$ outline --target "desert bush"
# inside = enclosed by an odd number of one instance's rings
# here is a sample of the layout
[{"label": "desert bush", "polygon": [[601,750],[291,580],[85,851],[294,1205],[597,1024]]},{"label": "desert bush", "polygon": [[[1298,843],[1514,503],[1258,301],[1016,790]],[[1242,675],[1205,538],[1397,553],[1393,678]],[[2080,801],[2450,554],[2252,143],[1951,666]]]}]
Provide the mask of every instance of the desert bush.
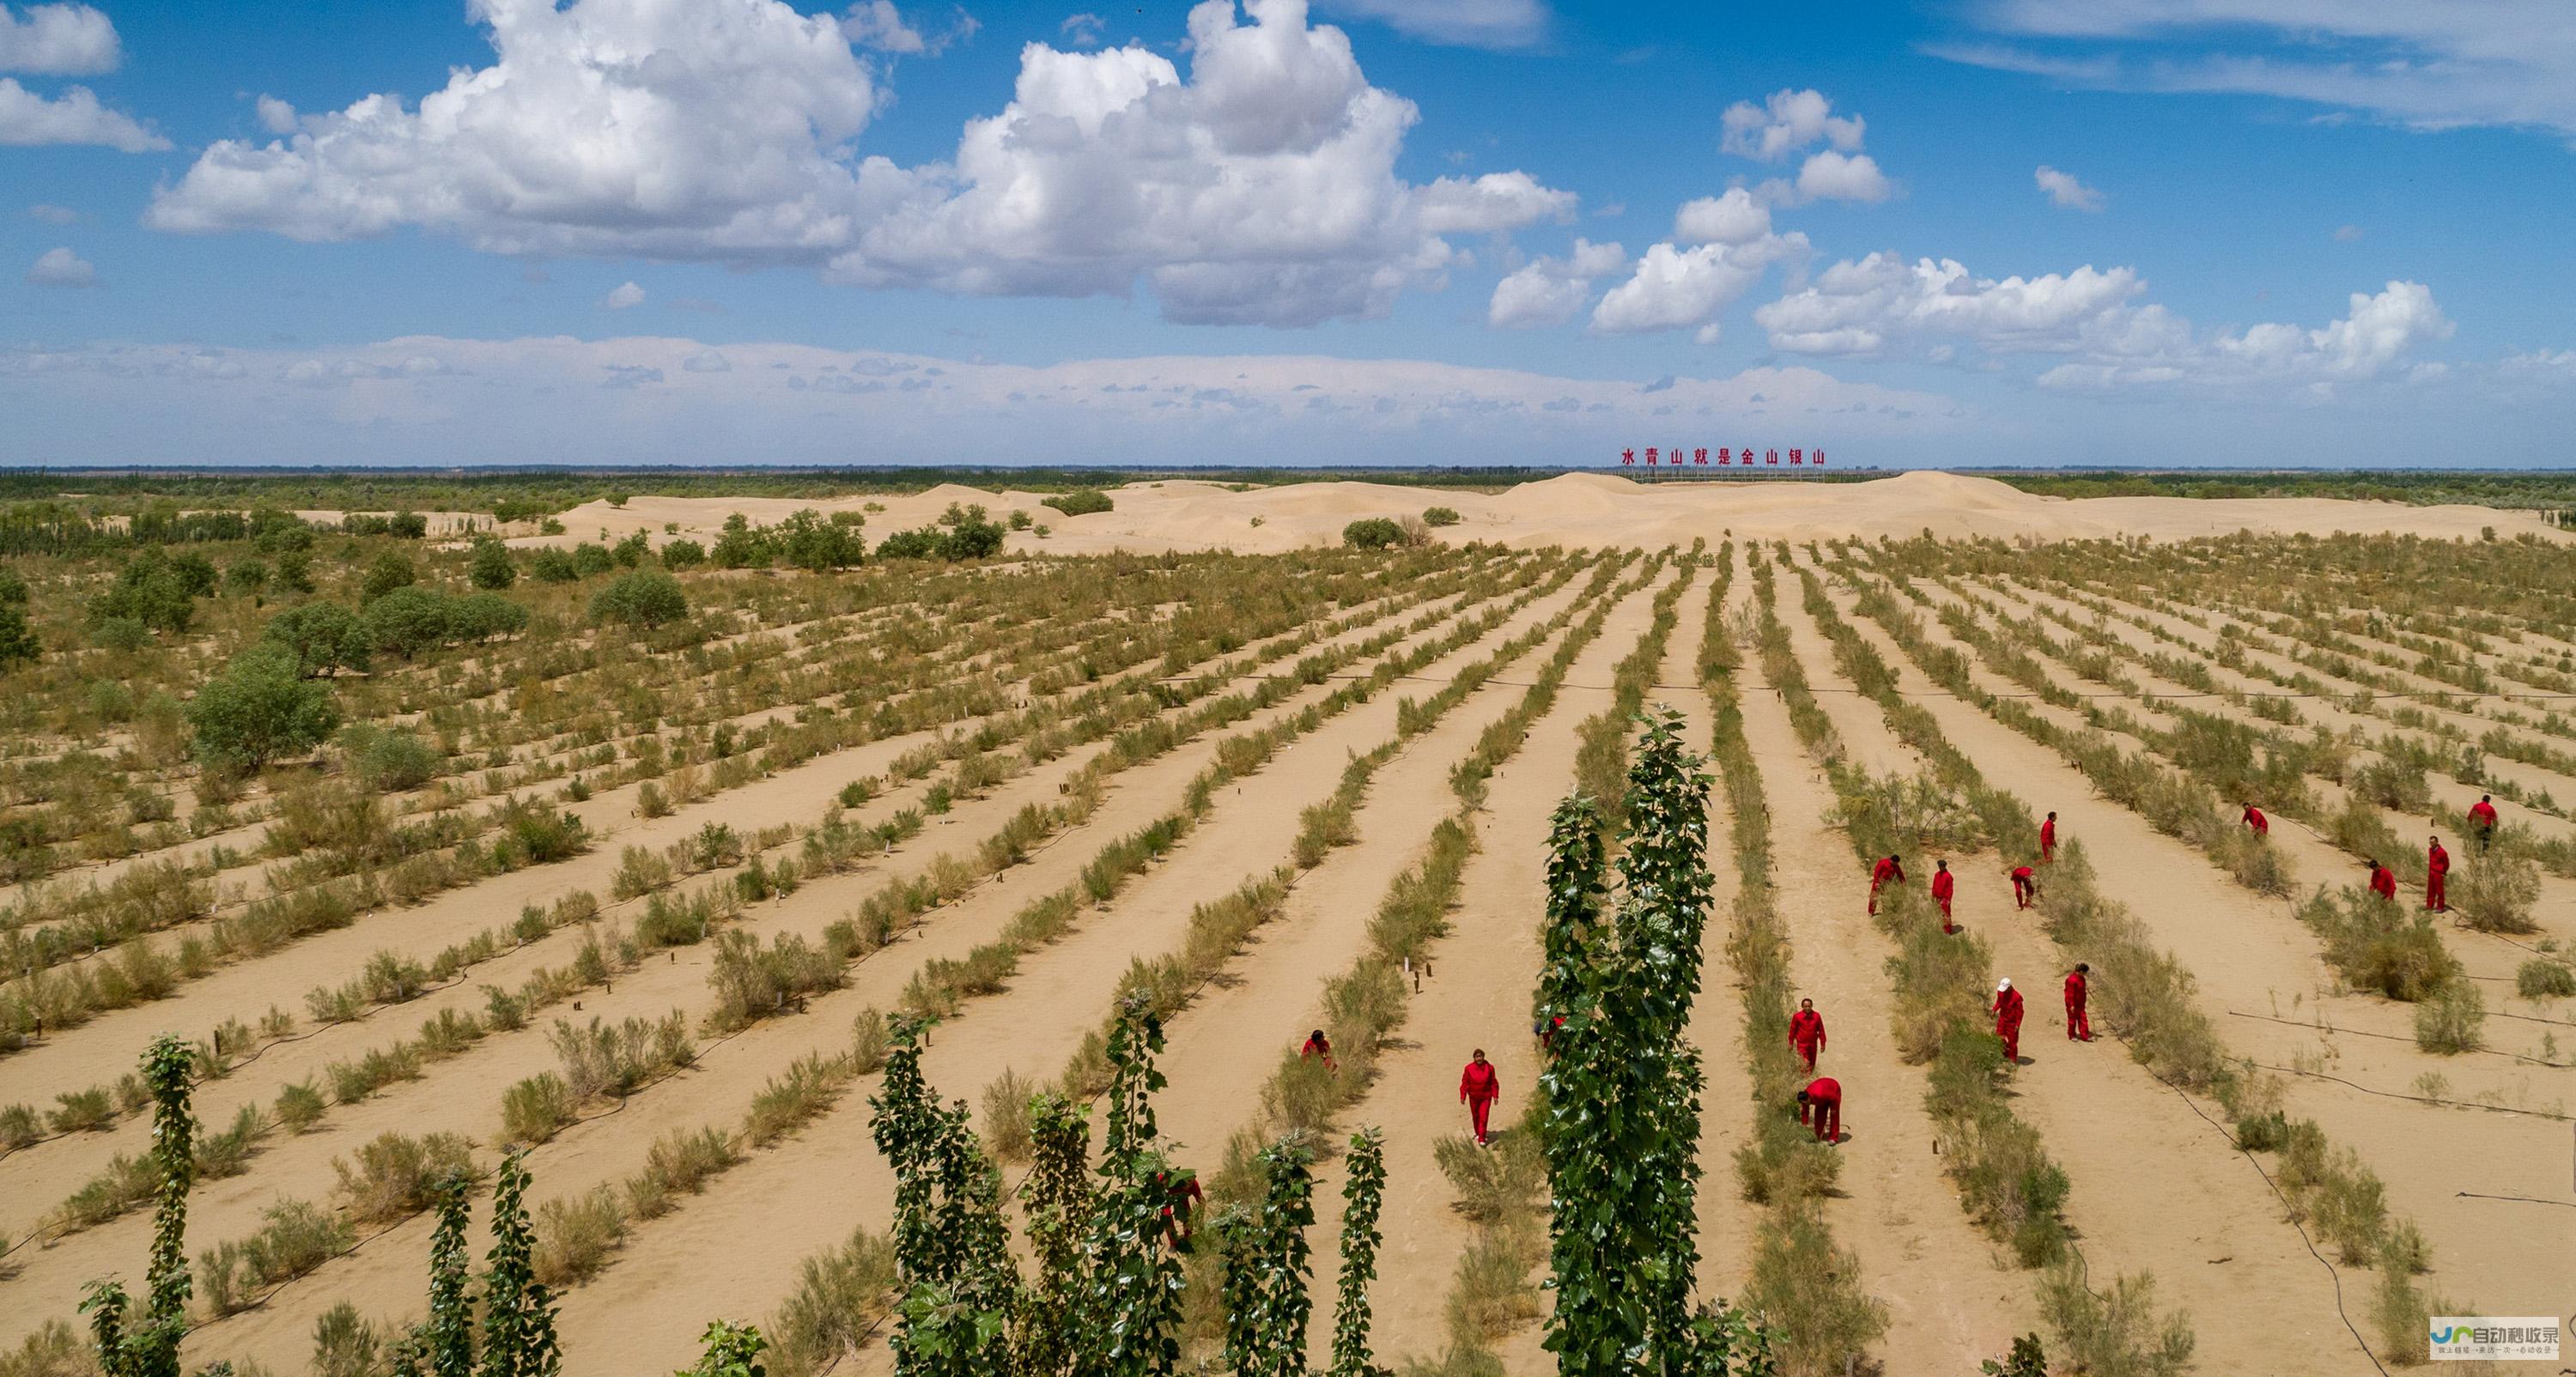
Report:
[{"label": "desert bush", "polygon": [[280,1090],[274,1103],[274,1111],[280,1124],[293,1133],[307,1132],[320,1120],[326,1108],[322,1093],[308,1081],[289,1084]]},{"label": "desert bush", "polygon": [[741,1155],[727,1136],[712,1127],[695,1130],[672,1130],[653,1143],[643,1170],[624,1183],[630,1208],[638,1219],[654,1219],[674,1208],[677,1196],[699,1193],[706,1181],[739,1161]]},{"label": "desert bush", "polygon": [[1835,1245],[1818,1207],[1810,1202],[1785,1211],[1761,1231],[1743,1300],[1760,1315],[1786,1371],[1822,1374],[1842,1371],[1849,1357],[1862,1354],[1885,1333],[1889,1320],[1886,1306],[1862,1290],[1860,1261],[1849,1249]]},{"label": "desert bush", "polygon": [[[745,1118],[744,1136],[752,1147],[763,1147],[792,1132],[835,1103],[851,1078],[860,1073],[857,1056],[830,1058],[810,1053],[770,1080],[756,1093]],[[877,1054],[881,1066],[883,1053],[881,1046]]]},{"label": "desert bush", "polygon": [[1463,518],[1456,509],[1446,506],[1435,506],[1425,510],[1421,515],[1422,522],[1427,526],[1433,528],[1442,528],[1460,524]]},{"label": "desert bush", "polygon": [[2472,930],[2491,933],[2527,933],[2537,930],[2530,911],[2540,895],[2541,883],[2537,868],[2526,860],[2491,854],[2471,857],[2448,877],[2448,901]]},{"label": "desert bush", "polygon": [[1393,520],[1382,518],[1365,518],[1346,524],[1343,533],[1344,545],[1354,549],[1379,550],[1391,548],[1404,543],[1405,533]]},{"label": "desert bush", "polygon": [[798,1284],[764,1332],[774,1336],[773,1367],[777,1377],[812,1377],[858,1347],[891,1310],[897,1297],[898,1273],[896,1253],[891,1242],[860,1228],[841,1246],[804,1261]]},{"label": "desert bush", "polygon": [[889,1048],[889,1031],[884,1015],[873,1007],[861,1012],[854,1020],[852,1058],[857,1074],[873,1074],[883,1067]]},{"label": "desert bush", "polygon": [[2116,1277],[2108,1291],[2098,1294],[2088,1286],[2082,1268],[2071,1262],[2052,1269],[2041,1285],[2041,1310],[2057,1335],[2059,1370],[2108,1377],[2177,1377],[2191,1370],[2196,1341],[2187,1317],[2178,1312],[2156,1313],[2151,1279],[2144,1274]]},{"label": "desert bush", "polygon": [[452,1173],[479,1180],[467,1139],[453,1133],[435,1132],[417,1138],[397,1132],[388,1132],[355,1150],[356,1165],[345,1159],[334,1161],[339,1187],[352,1219],[361,1224],[389,1222],[426,1208],[434,1182]]},{"label": "desert bush", "polygon": [[1068,493],[1053,495],[1042,499],[1042,505],[1052,508],[1069,517],[1105,512],[1114,509],[1114,500],[1101,490],[1085,488]]},{"label": "desert bush", "polygon": [[657,1074],[687,1064],[694,1056],[684,1013],[675,1009],[659,1021],[633,1016],[612,1027],[595,1015],[586,1026],[578,1027],[566,1020],[557,1020],[549,1036],[563,1064],[563,1079],[576,1103],[602,1093],[624,1095]]},{"label": "desert bush", "polygon": [[623,1239],[628,1223],[614,1191],[604,1185],[576,1196],[544,1202],[535,1213],[536,1242],[533,1269],[538,1283],[558,1289],[587,1279],[605,1265],[607,1256]]},{"label": "desert bush", "polygon": [[2516,983],[2517,992],[2522,998],[2534,1000],[2553,998],[2576,997],[2576,969],[2561,961],[2543,957],[2524,961],[2517,970]]},{"label": "desert bush", "polygon": [[1030,1100],[1035,1091],[1034,1084],[1013,1070],[1007,1069],[986,1086],[982,1096],[984,1117],[983,1141],[997,1162],[1014,1165],[1028,1160],[1033,1144],[1030,1116]]},{"label": "desert bush", "polygon": [[55,1134],[102,1130],[112,1126],[117,1112],[106,1087],[94,1087],[85,1090],[61,1093],[57,1097],[57,1108],[49,1112],[48,1119]]},{"label": "desert bush", "polygon": [[324,1313],[316,1322],[310,1371],[313,1377],[382,1377],[385,1334],[372,1322],[364,1318],[352,1304],[343,1300]]},{"label": "desert bush", "polygon": [[688,614],[688,601],[677,580],[661,570],[638,569],[619,576],[593,598],[589,611],[592,621],[649,630],[678,620]]},{"label": "desert bush", "polygon": [[2320,888],[2296,910],[2298,918],[2317,932],[2328,961],[2351,986],[2409,1002],[2420,1000],[2458,974],[2459,963],[2447,952],[2428,914],[2348,888],[2336,894]]},{"label": "desert bush", "polygon": [[282,1200],[264,1210],[262,1227],[248,1238],[201,1251],[197,1269],[198,1288],[214,1317],[226,1316],[255,1302],[258,1292],[307,1273],[353,1246],[354,1232],[329,1211],[307,1202]]},{"label": "desert bush", "polygon": [[775,934],[770,948],[763,949],[753,934],[735,931],[718,934],[715,959],[708,978],[718,1001],[705,1020],[712,1030],[731,1030],[776,1013],[812,993],[839,987],[844,978],[841,962],[807,944],[799,934]]},{"label": "desert bush", "polygon": [[547,1141],[575,1119],[575,1101],[564,1079],[551,1071],[517,1081],[504,1093],[503,1106],[505,1136],[513,1143],[533,1145]]},{"label": "desert bush", "polygon": [[2464,978],[2455,977],[2440,985],[2419,1003],[2414,1018],[2416,1042],[2424,1051],[2455,1055],[2478,1048],[2485,1011],[2484,1001],[2473,983]]},{"label": "desert bush", "polygon": [[260,1139],[269,1132],[271,1124],[257,1105],[240,1106],[232,1123],[220,1132],[199,1131],[192,1144],[192,1156],[197,1174],[204,1179],[221,1179],[239,1175],[247,1166],[249,1157]]}]

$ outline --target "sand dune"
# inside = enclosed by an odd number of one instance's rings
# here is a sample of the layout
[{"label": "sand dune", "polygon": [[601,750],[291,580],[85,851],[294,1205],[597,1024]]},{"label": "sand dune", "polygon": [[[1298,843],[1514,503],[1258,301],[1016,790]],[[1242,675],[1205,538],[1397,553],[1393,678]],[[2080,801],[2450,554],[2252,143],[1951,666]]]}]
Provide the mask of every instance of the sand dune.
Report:
[{"label": "sand dune", "polygon": [[951,503],[982,504],[997,517],[1024,510],[1050,534],[1013,533],[1014,552],[1094,553],[1224,549],[1256,554],[1338,542],[1346,524],[1360,518],[1417,516],[1435,505],[1454,508],[1463,520],[1437,534],[1453,544],[1480,539],[1514,546],[1647,547],[1726,537],[1790,540],[1933,536],[2045,541],[2137,536],[2170,541],[2228,534],[2413,534],[2436,539],[2479,539],[2484,531],[2571,539],[2531,514],[2469,505],[2422,506],[2328,499],[2058,498],[2030,494],[1990,478],[1924,471],[1853,483],[1737,482],[1642,484],[1614,474],[1567,474],[1490,494],[1349,481],[1247,489],[1202,480],[1170,480],[1117,487],[1115,511],[1070,518],[1043,506],[1041,493],[944,485],[913,495],[825,499],[632,497],[620,508],[598,500],[565,512],[563,536],[514,538],[514,546],[561,545],[644,532],[658,545],[677,536],[712,542],[732,512],[769,525],[800,509],[860,512],[871,538],[933,522]]}]

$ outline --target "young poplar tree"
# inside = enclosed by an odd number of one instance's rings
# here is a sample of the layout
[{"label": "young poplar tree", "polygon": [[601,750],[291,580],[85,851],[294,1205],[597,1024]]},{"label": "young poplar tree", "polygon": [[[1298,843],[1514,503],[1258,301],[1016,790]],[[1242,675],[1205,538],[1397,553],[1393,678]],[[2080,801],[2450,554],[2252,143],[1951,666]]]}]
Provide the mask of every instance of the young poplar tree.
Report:
[{"label": "young poplar tree", "polygon": [[130,1296],[114,1278],[91,1283],[80,1308],[90,1316],[97,1363],[104,1377],[179,1377],[179,1345],[187,1330],[186,1305],[193,1291],[184,1251],[186,1205],[194,1174],[193,1145],[195,1122],[190,1111],[191,1050],[176,1034],[162,1034],[149,1045],[142,1059],[142,1077],[155,1105],[151,1161],[158,1178],[154,1234],[146,1280],[146,1307],[141,1317],[129,1323]]},{"label": "young poplar tree", "polygon": [[410,1331],[393,1361],[393,1377],[473,1377],[473,1321],[471,1300],[468,1292],[470,1200],[470,1183],[464,1175],[450,1172],[432,1188],[436,1222],[430,1244],[428,1310],[425,1320]]},{"label": "young poplar tree", "polygon": [[1566,1377],[1657,1372],[1698,1376],[1769,1371],[1767,1348],[1743,1317],[1723,1307],[1692,1309],[1701,1065],[1685,1034],[1700,980],[1701,944],[1712,883],[1705,862],[1709,777],[1681,743],[1679,715],[1668,711],[1639,718],[1644,729],[1626,779],[1619,870],[1622,883],[1606,922],[1600,915],[1600,843],[1588,801],[1572,798],[1556,814],[1549,871],[1546,998],[1564,1018],[1539,1079],[1547,1107],[1544,1127],[1552,1190],[1550,1286],[1557,1292],[1546,1339]]},{"label": "young poplar tree", "polygon": [[1082,1226],[1092,1213],[1092,1193],[1086,1175],[1088,1140],[1087,1110],[1058,1094],[1043,1091],[1030,1100],[1032,1166],[1020,1189],[1026,1230],[1035,1262],[1034,1282],[1022,1291],[1022,1304],[1013,1324],[1014,1371],[1023,1374],[1058,1374],[1070,1369],[1077,1332],[1068,1318],[1075,1314],[1083,1283]]},{"label": "young poplar tree", "polygon": [[1112,1070],[1097,1190],[1084,1246],[1087,1268],[1077,1371],[1084,1377],[1161,1377],[1177,1367],[1182,1300],[1186,1283],[1180,1260],[1163,1244],[1168,1186],[1156,1178],[1163,1165],[1152,1147],[1157,1134],[1151,1099],[1167,1082],[1152,1062],[1165,1043],[1161,1023],[1141,996],[1130,996],[1109,1033],[1107,1052]]},{"label": "young poplar tree", "polygon": [[1266,1189],[1257,1209],[1232,1211],[1221,1223],[1225,1237],[1224,1290],[1227,1302],[1226,1361],[1240,1377],[1305,1377],[1306,1330],[1312,1307],[1309,1289],[1311,1270],[1306,1230],[1312,1223],[1312,1149],[1294,1134],[1263,1149],[1257,1158]]},{"label": "young poplar tree", "polygon": [[1019,1305],[1019,1280],[1000,1209],[1000,1175],[968,1125],[968,1110],[963,1100],[946,1109],[938,1105],[919,1068],[921,1022],[897,1019],[879,1095],[872,1098],[871,1135],[898,1175],[893,1236],[903,1297],[892,1346],[900,1375],[989,1372]]},{"label": "young poplar tree", "polygon": [[555,1309],[549,1288],[535,1278],[533,1266],[534,1233],[524,1196],[530,1180],[522,1149],[504,1156],[496,1181],[493,1211],[493,1244],[487,1255],[481,1377],[555,1377],[562,1357],[554,1326]]},{"label": "young poplar tree", "polygon": [[1372,1314],[1367,1287],[1376,1275],[1376,1255],[1382,1239],[1378,1228],[1386,1173],[1381,1135],[1375,1127],[1366,1127],[1352,1135],[1346,1160],[1345,1203],[1340,1242],[1341,1258],[1330,1377],[1380,1377],[1384,1370],[1373,1364],[1369,1347]]}]

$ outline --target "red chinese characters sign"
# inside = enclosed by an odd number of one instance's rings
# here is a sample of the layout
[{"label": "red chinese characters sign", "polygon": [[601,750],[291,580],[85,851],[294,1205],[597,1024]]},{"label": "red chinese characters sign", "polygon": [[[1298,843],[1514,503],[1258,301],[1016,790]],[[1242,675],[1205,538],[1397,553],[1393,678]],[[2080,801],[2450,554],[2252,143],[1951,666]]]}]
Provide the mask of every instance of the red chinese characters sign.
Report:
[{"label": "red chinese characters sign", "polygon": [[[1620,457],[1622,465],[1659,468],[1682,467],[1721,467],[1778,466],[1782,464],[1784,451],[1778,448],[1746,446],[1703,447],[1697,446],[1648,446],[1622,449]],[[1821,448],[1792,447],[1785,451],[1787,465],[1802,467],[1826,465],[1826,451]]]}]

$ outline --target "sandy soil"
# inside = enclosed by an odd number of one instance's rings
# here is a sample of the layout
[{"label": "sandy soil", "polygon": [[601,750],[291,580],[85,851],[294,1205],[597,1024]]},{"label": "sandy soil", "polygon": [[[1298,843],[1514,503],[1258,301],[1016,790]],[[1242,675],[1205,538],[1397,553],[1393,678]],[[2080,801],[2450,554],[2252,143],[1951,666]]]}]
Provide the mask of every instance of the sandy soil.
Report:
[{"label": "sandy soil", "polygon": [[1434,506],[1451,507],[1463,520],[1434,534],[1451,543],[1481,540],[1517,546],[1648,547],[1734,536],[1791,540],[1917,535],[1930,528],[1945,537],[2058,540],[2137,534],[2170,541],[2245,531],[2271,534],[2408,532],[2441,539],[2477,539],[2486,526],[2507,537],[2527,532],[2562,541],[2576,539],[2531,515],[2475,506],[2418,506],[2325,499],[2054,498],[2028,494],[1995,480],[1931,471],[1851,483],[1752,482],[1643,484],[1612,474],[1572,474],[1519,486],[1497,495],[1361,482],[1313,483],[1235,491],[1225,484],[1193,480],[1133,484],[1110,490],[1115,510],[1070,518],[1042,506],[1042,494],[943,485],[918,494],[831,499],[631,497],[622,508],[595,501],[563,512],[564,535],[513,537],[513,546],[559,545],[645,532],[656,546],[675,535],[710,543],[736,511],[755,524],[772,524],[801,509],[861,512],[870,540],[932,522],[952,503],[983,504],[998,519],[1017,509],[1054,528],[1048,537],[1013,532],[1008,549],[1020,553],[1230,549],[1251,554],[1340,542],[1343,526],[1358,518],[1416,516]]},{"label": "sandy soil", "polygon": [[[2477,933],[2442,934],[2488,993],[2487,1049],[2441,1058],[2414,1046],[2409,1007],[2342,990],[2288,902],[2251,895],[2192,848],[2101,799],[2066,761],[1932,683],[1837,588],[1835,604],[1986,775],[2046,809],[2187,969],[2229,1049],[2288,1078],[2290,1107],[2357,1151],[2433,1245],[2435,1291],[2501,1314],[2564,1310],[2576,1234],[2565,1171],[2576,1013],[2508,993],[2521,948]],[[1349,520],[1457,508],[1441,541],[1602,548],[1919,535],[2030,541],[2239,532],[2574,536],[2495,509],[2340,502],[2037,498],[1988,480],[1922,472],[1858,483],[1645,484],[1579,474],[1487,495],[1355,482],[1252,489],[1180,480],[1114,489],[1115,511],[1067,519],[1030,493],[948,489],[838,502],[637,496],[566,512],[561,537],[515,536],[520,546],[646,535],[713,542],[730,512],[767,525],[805,507],[861,512],[872,541],[967,502],[1050,526],[1010,536],[1016,554],[1293,549],[1336,542]],[[2058,1035],[2056,982],[2077,958],[2012,908],[1990,857],[1961,857],[1960,916],[2033,1002],[2013,1103],[2072,1179],[2067,1214],[2093,1281],[2146,1270],[2199,1333],[2201,1370],[2341,1374],[2368,1369],[2336,1302],[2368,1333],[2369,1271],[2322,1263],[2210,1106],[2162,1085],[2111,1039],[2076,1046]],[[1763,778],[1796,994],[1815,998],[1833,1033],[1822,1067],[1850,1091],[1844,1173],[1827,1218],[1893,1322],[1876,1355],[1888,1373],[1966,1372],[2042,1323],[2035,1284],[1962,1209],[1923,1100],[1927,1081],[1890,1046],[1889,941],[1862,912],[1863,870],[1824,819],[1831,797],[1775,694],[1745,674],[1745,732]],[[1439,1355],[1454,1272],[1471,1237],[1433,1148],[1464,1125],[1454,1086],[1466,1049],[1482,1045],[1503,1069],[1503,1120],[1515,1121],[1536,1069],[1527,1011],[1538,964],[1546,819],[1572,775],[1578,730],[1649,623],[1652,588],[1626,594],[1489,792],[1451,933],[1435,944],[1403,1030],[1340,1127],[1382,1127],[1391,1169],[1375,1308],[1380,1362]],[[1421,679],[1336,715],[1230,789],[1185,842],[935,1033],[924,1068],[944,1094],[974,1102],[1003,1073],[1052,1080],[1134,960],[1174,949],[1193,911],[1286,860],[1300,809],[1330,795],[1349,756],[1395,738],[1398,705],[1575,601],[1578,580],[1420,671]],[[1171,1024],[1161,1125],[1193,1166],[1212,1171],[1277,1059],[1319,1020],[1324,988],[1362,950],[1377,903],[1454,807],[1447,771],[1520,696],[1548,641],[1412,739],[1376,775],[1358,813],[1358,839],[1301,876],[1285,906]],[[764,1318],[790,1292],[803,1259],[889,1217],[892,1179],[869,1139],[866,1077],[799,1133],[752,1155],[667,1216],[637,1224],[601,1274],[565,1293],[561,1322],[571,1377],[621,1377],[680,1366],[708,1317]],[[35,1103],[121,1074],[148,1033],[300,1004],[307,988],[346,980],[380,948],[422,956],[576,887],[606,894],[622,846],[661,847],[716,819],[739,831],[816,822],[841,786],[930,738],[922,733],[838,751],[650,820],[633,816],[633,785],[580,805],[597,836],[589,854],[368,915],[0,1059],[0,1103]],[[1283,719],[1332,691],[1326,683],[1113,776],[1098,815],[925,919],[805,1009],[702,1044],[700,1063],[536,1150],[537,1200],[558,1200],[630,1176],[665,1132],[736,1123],[754,1092],[802,1057],[843,1047],[853,1015],[895,1005],[917,970],[992,939],[1023,904],[1070,881],[1104,841],[1171,811],[1223,737]],[[201,1184],[192,1201],[190,1253],[247,1234],[275,1198],[329,1199],[332,1163],[381,1131],[450,1128],[492,1145],[507,1085],[554,1065],[546,1015],[325,1116],[316,1133],[268,1137],[245,1175]],[[252,1357],[281,1373],[304,1369],[316,1316],[343,1298],[382,1321],[418,1314],[427,1221],[414,1218],[192,1341],[191,1358]],[[1738,995],[1714,949],[1692,1032],[1705,1057],[1700,1292],[1740,1294],[1761,1213],[1738,1197],[1730,1154],[1750,1128]],[[812,939],[878,889],[966,851],[1023,804],[1048,802],[1098,744],[1004,780],[890,854],[744,912],[740,931]],[[570,930],[491,959],[458,985],[268,1052],[200,1092],[208,1123],[409,1031],[423,1018],[567,959],[583,935]],[[0,1343],[69,1312],[84,1279],[139,1271],[150,1221],[142,1212],[0,1261]],[[0,1160],[0,1222],[14,1239],[149,1127],[131,1116],[108,1132],[43,1143]],[[1853,759],[1881,771],[1920,765],[1841,676],[1789,577],[1779,615]],[[710,947],[658,956],[583,997],[582,1018],[707,1013]],[[2164,595],[2110,583],[2111,633],[2128,647],[2201,657],[2228,688],[2272,687],[2214,662],[2215,628],[2252,606],[2204,608],[2210,630],[2184,624]],[[1680,707],[1704,750],[1710,713],[1695,674],[1712,570],[1683,599],[1651,700]],[[1314,1338],[1328,1336],[1342,1166],[1336,1153],[1318,1168]],[[2356,861],[2286,819],[2273,833],[2301,888],[2355,878]],[[2307,702],[2307,724],[2412,739],[2425,734],[2341,703]],[[2576,881],[2548,878],[2537,913],[2545,937],[2576,941]],[[1959,584],[2022,615],[2060,591],[1999,576]],[[810,648],[781,626],[782,665],[865,642],[875,627],[858,617]],[[1532,1323],[1497,1345],[1510,1374],[1552,1371]],[[1710,816],[1720,935],[1733,889],[1720,793]],[[2576,776],[2496,759],[2495,776],[2576,799]],[[920,780],[854,811],[865,822],[919,803]],[[2467,703],[2434,716],[2477,733],[2495,723]],[[2125,661],[2120,671],[2157,696],[2188,691]],[[2151,725],[2171,715],[2083,683]],[[840,1371],[886,1371],[882,1339]],[[747,722],[795,711],[765,699],[740,705]],[[2279,647],[2248,652],[2254,666],[2292,673]],[[2514,659],[2566,644],[2538,626]],[[2528,817],[2547,836],[2576,834],[2568,819]],[[711,676],[694,686],[711,703],[736,691]],[[2391,815],[2400,835],[2421,837],[2428,818]],[[1979,685],[2018,691],[1978,664]]]}]

